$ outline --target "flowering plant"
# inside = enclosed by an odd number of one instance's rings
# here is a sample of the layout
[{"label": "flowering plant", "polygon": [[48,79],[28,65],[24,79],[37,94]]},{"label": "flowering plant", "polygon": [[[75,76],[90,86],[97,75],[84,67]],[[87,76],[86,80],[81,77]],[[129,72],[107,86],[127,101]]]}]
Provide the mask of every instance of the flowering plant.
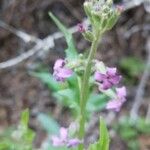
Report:
[{"label": "flowering plant", "polygon": [[[106,109],[110,109],[115,111],[119,111],[122,105],[126,100],[126,89],[124,86],[120,87],[117,87],[122,77],[118,74],[117,68],[113,67],[109,67],[105,65],[102,61],[99,61],[94,58],[101,38],[104,33],[112,28],[115,24],[122,10],[122,6],[114,6],[111,0],[103,1],[105,0],[89,0],[84,3],[84,9],[88,18],[89,24],[85,26],[86,25],[80,24],[78,25],[78,29],[88,41],[91,42],[91,48],[89,52],[87,57],[83,54],[78,54],[76,49],[71,35],[68,31],[51,12],[50,15],[53,20],[60,29],[65,35],[68,46],[66,53],[66,58],[62,59],[61,58],[56,61],[53,68],[54,69],[53,76],[55,80],[62,84],[66,83],[69,87],[70,82],[70,78],[74,77],[77,83],[77,93],[78,97],[72,97],[75,99],[78,109],[77,121],[78,119],[78,126],[74,134],[73,133],[73,138],[70,138],[69,131],[68,129],[62,127],[58,136],[52,136],[52,142],[53,146],[60,147],[72,148],[80,150],[84,150],[85,125],[87,121],[87,107],[89,99],[91,93],[94,93],[94,87],[98,87],[99,95],[105,95],[111,99],[107,102],[106,100]],[[104,119],[100,119],[100,139],[96,143],[89,145],[88,150],[109,150],[109,138],[105,124],[103,120]]]}]

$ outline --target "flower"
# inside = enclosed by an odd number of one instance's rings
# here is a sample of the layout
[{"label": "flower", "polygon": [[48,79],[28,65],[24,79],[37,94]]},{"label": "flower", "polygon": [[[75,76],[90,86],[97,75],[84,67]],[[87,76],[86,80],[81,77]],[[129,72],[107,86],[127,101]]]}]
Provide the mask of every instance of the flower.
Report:
[{"label": "flower", "polygon": [[120,109],[123,104],[126,100],[126,89],[124,86],[120,88],[116,88],[116,92],[117,94],[116,99],[114,99],[110,100],[107,104],[106,109],[112,109],[118,112],[119,110],[120,112]]},{"label": "flower", "polygon": [[79,146],[77,145],[81,144],[81,141],[79,139],[75,138],[76,139],[72,139],[68,141],[67,146],[69,148]]},{"label": "flower", "polygon": [[68,138],[68,130],[67,129],[62,127],[63,128],[60,128],[59,136],[52,136],[52,142],[53,146],[57,146],[55,147],[62,146],[67,146],[69,148],[75,147],[80,144],[81,144],[81,141],[78,139],[77,138],[71,139]]},{"label": "flower", "polygon": [[65,66],[66,64],[65,60],[61,59],[60,59],[56,60],[56,61],[53,68],[54,70],[53,76],[54,76],[57,81],[64,81],[65,79],[70,77],[73,73],[73,71]]},{"label": "flower", "polygon": [[110,88],[115,85],[116,85],[120,82],[121,78],[121,77],[122,76],[118,75],[117,70],[116,68],[111,68],[107,67],[105,75],[104,73],[100,73],[99,71],[96,71],[94,75],[95,80],[100,83],[100,87],[98,88],[103,88],[101,89],[106,90]]},{"label": "flower", "polygon": [[78,23],[77,26],[78,32],[82,33],[86,31],[85,27],[82,23]]}]

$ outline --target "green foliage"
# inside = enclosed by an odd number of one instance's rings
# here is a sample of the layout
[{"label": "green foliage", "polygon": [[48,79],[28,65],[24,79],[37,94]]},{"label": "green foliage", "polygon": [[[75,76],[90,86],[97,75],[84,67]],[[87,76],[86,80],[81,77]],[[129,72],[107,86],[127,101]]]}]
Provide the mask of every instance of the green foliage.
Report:
[{"label": "green foliage", "polygon": [[109,135],[106,125],[103,119],[101,117],[100,121],[99,134],[100,135],[99,140],[95,143],[90,145],[88,150],[109,150],[109,141],[110,143]]},{"label": "green foliage", "polygon": [[0,136],[0,150],[31,150],[33,149],[32,144],[33,140],[35,136],[34,132],[28,127],[29,117],[29,113],[28,109],[27,109],[23,111],[21,115],[21,119],[19,124],[16,130],[10,130],[9,134],[7,133],[8,134],[2,133],[4,134]]},{"label": "green foliage", "polygon": [[56,121],[57,120],[55,120],[50,116],[47,115],[43,113],[38,114],[38,117],[37,118],[41,125],[42,125],[43,129],[45,129],[46,130],[48,134],[58,134],[60,126],[59,125]]},{"label": "green foliage", "polygon": [[102,150],[108,150],[109,148],[109,141],[110,143],[109,135],[106,125],[103,119],[101,117],[100,122],[100,139],[99,148]]},{"label": "green foliage", "polygon": [[121,119],[119,123],[116,127],[117,133],[118,131],[122,139],[126,141],[128,146],[130,150],[137,150],[139,149],[138,138],[140,135],[145,134],[150,135],[150,122],[148,123],[146,123],[144,118],[139,118],[138,120],[134,121],[134,122],[129,119],[128,117],[125,117]]},{"label": "green foliage", "polygon": [[120,63],[120,66],[125,75],[127,81],[130,83],[132,82],[132,83],[136,81],[136,77],[140,76],[138,75],[141,74],[145,67],[145,65],[143,61],[135,57],[125,57],[127,58],[123,58]]},{"label": "green foliage", "polygon": [[[55,135],[59,134],[60,125],[59,125],[55,119],[54,119],[49,115],[43,113],[39,113],[37,118],[43,128],[48,134],[48,135],[52,136],[50,135]],[[67,148],[65,147],[54,147],[51,142],[50,140],[47,144],[47,145],[44,150],[67,150]]]},{"label": "green foliage", "polygon": [[65,52],[66,52],[66,55],[67,59],[71,60],[77,58],[78,56],[74,43],[72,35],[64,25],[50,12],[49,13],[50,16],[57,26],[61,31],[64,35],[65,36],[68,47]]},{"label": "green foliage", "polygon": [[48,86],[48,88],[52,90],[53,91],[57,91],[61,89],[61,84],[54,79],[52,75],[48,72],[31,72],[30,74],[33,76],[38,78],[44,83]]},{"label": "green foliage", "polygon": [[[51,91],[53,91],[53,95],[57,100],[60,103],[64,106],[68,107],[69,108],[73,108],[73,110],[72,111],[75,116],[78,115],[79,111],[79,101],[80,97],[79,92],[80,94],[79,83],[77,77],[77,75],[73,75],[72,77],[68,78],[67,82],[66,84],[57,82],[49,72],[33,72],[30,74],[38,78],[44,83],[46,84]],[[87,102],[87,106],[86,108],[88,113],[86,114],[89,115],[93,112],[99,111],[103,109],[105,106],[107,102],[108,98],[108,96],[102,94],[98,94],[90,93],[89,98]],[[107,95],[110,95],[110,91],[107,91]]]},{"label": "green foliage", "polygon": [[102,94],[97,94],[91,93],[89,97],[89,100],[87,102],[87,107],[86,108],[88,112],[93,113],[91,112],[96,112],[102,110],[104,108],[105,108],[107,101],[108,97],[106,95]]}]

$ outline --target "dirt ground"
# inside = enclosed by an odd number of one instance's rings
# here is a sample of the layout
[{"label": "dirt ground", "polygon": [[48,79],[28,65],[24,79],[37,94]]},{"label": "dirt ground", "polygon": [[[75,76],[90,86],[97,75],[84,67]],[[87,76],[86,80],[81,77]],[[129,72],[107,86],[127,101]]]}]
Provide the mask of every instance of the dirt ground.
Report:
[{"label": "dirt ground", "polygon": [[[44,137],[44,134],[38,125],[35,118],[38,112],[46,112],[52,111],[56,119],[58,119],[62,125],[68,125],[70,118],[66,110],[62,115],[61,111],[58,111],[58,106],[47,87],[39,80],[29,75],[29,71],[35,69],[38,64],[43,64],[51,69],[56,58],[64,55],[64,49],[66,45],[63,38],[58,41],[55,41],[56,46],[44,55],[36,55],[14,67],[6,69],[0,70],[0,130],[1,130],[17,122],[21,111],[28,106],[31,112],[31,121],[30,125],[38,134],[36,141],[36,145],[40,145],[40,138]],[[82,5],[83,0],[35,0],[23,0],[19,1],[15,0],[0,0],[0,19],[17,29],[22,30],[30,34],[42,39],[58,30],[47,14],[49,11],[53,12],[66,26],[71,27],[82,21],[85,16]],[[135,56],[144,61],[146,60],[147,53],[145,47],[150,32],[146,31],[142,29],[128,37],[126,37],[128,31],[135,26],[142,27],[146,24],[150,24],[150,15],[145,11],[143,5],[124,12],[113,30],[107,33],[104,37],[99,47],[97,58],[103,60],[107,64],[112,66],[115,65],[119,66],[118,64],[121,59],[128,56]],[[28,50],[33,45],[31,43],[27,45],[13,34],[6,30],[0,27],[0,62],[6,61]],[[137,86],[142,74],[142,71],[137,77],[137,82],[131,85],[127,85],[128,91],[128,101],[123,111],[127,113],[130,109],[134,98]],[[85,41],[79,33],[75,33],[74,36],[77,43],[77,48],[81,51],[89,47],[89,43]],[[116,138],[114,143],[118,145],[118,150],[126,150],[125,144],[118,138]],[[146,88],[145,99],[149,99],[150,82],[147,82]],[[114,144],[112,144],[112,150],[116,150]]]}]

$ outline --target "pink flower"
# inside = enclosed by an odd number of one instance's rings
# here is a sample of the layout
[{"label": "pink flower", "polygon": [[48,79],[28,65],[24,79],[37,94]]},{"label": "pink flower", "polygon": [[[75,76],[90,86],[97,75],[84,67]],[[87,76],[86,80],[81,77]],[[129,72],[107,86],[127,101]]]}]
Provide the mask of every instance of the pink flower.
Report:
[{"label": "pink flower", "polygon": [[100,83],[100,88],[103,88],[101,89],[106,90],[110,88],[115,85],[116,85],[120,82],[121,78],[121,77],[122,76],[118,75],[117,70],[116,68],[110,68],[108,66],[105,74],[101,73],[98,71],[95,72],[94,77],[96,81]]},{"label": "pink flower", "polygon": [[82,33],[86,31],[85,26],[81,23],[80,22],[77,26],[78,30],[78,32]]},{"label": "pink flower", "polygon": [[69,148],[75,147],[79,145],[80,143],[81,145],[81,141],[78,139],[77,138],[71,139],[68,138],[68,130],[65,128],[60,128],[60,131],[59,136],[52,136],[52,142],[53,146],[59,147],[60,146],[67,146]]},{"label": "pink flower", "polygon": [[58,59],[55,63],[53,68],[54,70],[53,76],[54,76],[57,81],[64,81],[65,79],[70,77],[71,75],[72,77],[73,71],[72,70],[66,67],[65,66],[66,62],[62,59]]},{"label": "pink flower", "polygon": [[116,88],[116,91],[117,95],[116,99],[114,99],[110,100],[107,104],[106,109],[112,109],[116,111],[120,111],[120,109],[123,104],[126,100],[126,89],[124,86],[120,88]]}]

